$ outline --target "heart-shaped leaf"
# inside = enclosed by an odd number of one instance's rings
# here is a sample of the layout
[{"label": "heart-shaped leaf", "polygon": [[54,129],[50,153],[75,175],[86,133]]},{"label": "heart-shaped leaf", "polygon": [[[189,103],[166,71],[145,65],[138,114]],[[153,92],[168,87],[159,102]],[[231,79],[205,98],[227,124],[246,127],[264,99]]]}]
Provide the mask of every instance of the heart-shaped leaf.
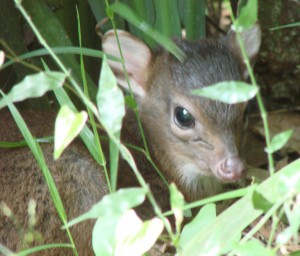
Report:
[{"label": "heart-shaped leaf", "polygon": [[96,218],[105,216],[120,215],[126,211],[141,204],[144,200],[147,192],[145,189],[139,188],[127,188],[125,189],[120,189],[116,192],[110,194],[103,197],[101,201],[95,204],[89,211],[78,217],[72,220],[68,223],[68,227],[87,219]]},{"label": "heart-shaped leaf", "polygon": [[58,159],[63,151],[80,132],[84,126],[86,122],[88,116],[86,112],[83,111],[79,113],[74,113],[68,106],[64,105],[65,106],[62,106],[59,112],[55,122],[55,129],[54,152],[54,159]]}]

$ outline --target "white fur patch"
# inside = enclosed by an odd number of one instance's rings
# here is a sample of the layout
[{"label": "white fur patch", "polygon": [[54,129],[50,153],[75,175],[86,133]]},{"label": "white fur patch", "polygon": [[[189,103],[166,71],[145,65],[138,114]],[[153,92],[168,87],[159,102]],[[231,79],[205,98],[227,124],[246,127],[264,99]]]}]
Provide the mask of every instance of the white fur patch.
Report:
[{"label": "white fur patch", "polygon": [[196,165],[192,163],[188,163],[181,166],[178,170],[180,176],[180,180],[182,184],[189,192],[190,198],[197,200],[207,196],[213,195],[220,192],[222,187],[221,183],[215,178],[210,170],[205,170],[201,169]]}]

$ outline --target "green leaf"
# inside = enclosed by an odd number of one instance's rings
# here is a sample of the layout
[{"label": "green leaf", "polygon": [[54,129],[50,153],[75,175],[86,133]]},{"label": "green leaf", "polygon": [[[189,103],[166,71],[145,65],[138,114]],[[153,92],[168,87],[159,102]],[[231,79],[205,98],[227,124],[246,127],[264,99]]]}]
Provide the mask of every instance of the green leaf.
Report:
[{"label": "green leaf", "polygon": [[273,153],[277,151],[283,147],[286,144],[293,134],[293,130],[292,129],[288,129],[290,130],[287,130],[278,134],[273,137],[269,146],[270,147],[265,148],[265,151],[268,153]]},{"label": "green leaf", "polygon": [[180,247],[184,247],[191,239],[214,220],[216,219],[216,208],[215,204],[207,204],[201,208],[199,212],[196,216],[191,222],[184,226],[179,242]]},{"label": "green leaf", "polygon": [[[278,194],[277,196],[284,196],[286,195],[291,191],[295,192],[296,190],[299,194],[300,190],[300,171],[299,173],[300,167],[300,163],[298,167],[298,171],[295,175],[291,176],[286,175],[282,175],[280,180],[278,180],[277,190]],[[289,164],[288,166],[290,166]]]},{"label": "green leaf", "polygon": [[[94,135],[87,125],[82,129],[80,135],[84,143],[89,150],[89,151],[96,161],[98,163],[102,166],[105,165],[105,158],[102,151],[97,147],[95,141],[95,137]],[[66,105],[73,111],[76,112],[77,110],[75,106],[64,89],[62,87],[55,90],[54,91],[56,97],[58,101],[61,106]]]},{"label": "green leaf", "polygon": [[33,75],[29,75],[25,77],[23,81],[15,85],[7,95],[6,98],[2,98],[0,101],[0,109],[7,105],[9,103],[6,101],[13,102],[18,102],[24,100],[28,98],[34,98],[39,97],[43,95],[48,91],[56,89],[62,86],[64,82],[66,77],[64,73],[52,71],[47,71],[45,72],[41,72]]},{"label": "green leaf", "polygon": [[171,208],[174,213],[175,218],[176,228],[177,232],[180,232],[183,219],[183,209],[185,202],[184,203],[184,198],[181,192],[179,191],[174,183],[172,183],[169,188],[170,192],[170,194]]},{"label": "green leaf", "polygon": [[97,102],[100,118],[101,121],[105,129],[115,136],[115,140],[110,139],[110,166],[111,186],[113,191],[115,191],[117,186],[117,175],[118,169],[119,147],[116,141],[120,142],[120,133],[122,124],[122,120],[125,115],[125,103],[124,96],[122,90],[118,87],[116,79],[112,71],[107,62],[106,56],[104,57],[102,62],[102,66],[100,79],[99,84],[99,88],[97,96]]},{"label": "green leaf", "polygon": [[116,227],[122,215],[121,214],[117,214],[115,215],[99,217],[94,227],[92,237],[92,244],[94,252],[96,256],[108,256],[115,255],[114,253],[115,241],[115,233]]},{"label": "green leaf", "polygon": [[267,212],[272,206],[272,204],[260,193],[255,190],[253,193],[252,200],[253,205],[255,209],[261,210],[265,212]]},{"label": "green leaf", "polygon": [[151,248],[163,230],[163,224],[161,220],[157,218],[152,219],[143,223],[132,209],[121,214],[101,217],[97,221],[93,231],[93,248],[96,255],[103,256],[107,256],[116,255],[120,256],[124,255],[142,255]]},{"label": "green leaf", "polygon": [[78,217],[72,220],[68,223],[68,227],[87,219],[122,214],[126,211],[134,207],[140,205],[144,201],[147,190],[140,188],[127,188],[125,189],[121,189],[114,193],[104,196],[101,201],[95,204],[89,211]]},{"label": "green leaf", "polygon": [[[259,216],[262,214],[262,211],[255,209],[252,203],[252,192],[249,191],[245,196],[236,202],[223,212],[214,220],[202,229],[192,237],[190,239],[182,250],[183,255],[195,256],[198,255],[220,255],[225,254],[231,249],[243,230]],[[300,158],[292,163],[286,166],[281,170],[275,173],[273,177],[266,180],[256,188],[258,192],[263,193],[265,198],[271,201],[275,197],[277,202],[284,199],[282,197],[286,198],[289,193],[288,188],[295,192],[295,186],[300,189]],[[285,194],[274,195],[274,185],[282,181],[287,182],[283,191]],[[275,211],[279,208],[271,208]],[[277,187],[281,187],[281,182]]]},{"label": "green leaf", "polygon": [[104,126],[106,130],[110,130],[112,133],[116,133],[120,131],[122,124],[122,120],[125,114],[125,106],[124,97],[122,92],[120,88],[118,87],[116,79],[112,71],[107,62],[106,56],[104,57],[102,63],[101,73],[99,83],[99,89],[97,95],[97,104],[100,116],[101,121]]},{"label": "green leaf", "polygon": [[193,90],[193,94],[206,97],[215,100],[230,104],[240,103],[249,100],[255,96],[259,89],[258,87],[252,86],[248,84],[243,82],[230,81],[228,82],[221,82],[214,85],[209,86],[199,89]]},{"label": "green leaf", "polygon": [[290,253],[289,256],[300,256],[300,250],[297,250],[297,251]]},{"label": "green leaf", "polygon": [[116,228],[116,242],[115,255],[142,255],[150,249],[153,245],[163,230],[163,224],[161,220],[157,218],[152,219],[143,223],[141,219],[136,215],[135,211],[131,210],[125,213],[121,218]]},{"label": "green leaf", "polygon": [[84,126],[88,117],[86,112],[83,111],[79,113],[74,113],[67,105],[63,105],[65,106],[62,106],[59,112],[55,122],[55,129],[54,152],[54,159],[58,159],[63,151],[79,133],[80,133]]},{"label": "green leaf", "polygon": [[253,240],[246,242],[247,243],[240,244],[236,247],[234,251],[234,255],[247,256],[263,256],[261,255],[268,256],[276,256],[276,252],[272,250],[265,247],[264,246],[264,245],[257,240]]},{"label": "green leaf", "polygon": [[257,20],[257,8],[258,10],[257,0],[245,0],[243,2],[242,0],[241,8],[239,8],[239,14],[236,23],[233,27],[234,30],[238,32],[241,32],[248,28],[252,27],[255,23]]}]

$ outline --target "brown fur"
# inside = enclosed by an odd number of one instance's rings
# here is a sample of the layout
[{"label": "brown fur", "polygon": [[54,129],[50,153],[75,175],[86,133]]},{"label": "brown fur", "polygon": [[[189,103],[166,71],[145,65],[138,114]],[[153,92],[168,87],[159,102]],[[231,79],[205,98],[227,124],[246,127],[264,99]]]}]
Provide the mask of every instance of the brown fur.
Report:
[{"label": "brown fur", "polygon": [[[33,199],[37,201],[36,214],[37,222],[34,229],[40,233],[42,237],[42,241],[28,245],[31,247],[38,244],[57,243],[70,243],[65,230],[59,229],[62,225],[52,201],[43,176],[28,147],[14,149],[0,149],[0,201],[4,202],[12,211],[20,225],[22,232],[27,231],[28,227],[28,212],[27,212],[29,200]],[[78,216],[91,208],[92,205],[97,202],[107,193],[107,189],[101,168],[98,166],[85,149],[80,141],[74,141],[58,161],[53,160],[53,144],[44,144],[41,146],[45,156],[46,161],[52,174],[66,210],[69,220]],[[0,243],[15,251],[22,249],[24,236],[13,223],[11,219],[6,217],[0,212]],[[33,134],[38,137],[43,136],[50,136],[53,132],[54,114],[46,112],[26,112],[24,117]],[[80,255],[92,255],[91,244],[92,228],[95,221],[87,221],[74,226],[70,229],[76,246]],[[5,111],[0,111],[0,141],[17,141],[23,139],[10,114]],[[38,253],[36,255],[74,255],[72,249],[52,249]]]}]

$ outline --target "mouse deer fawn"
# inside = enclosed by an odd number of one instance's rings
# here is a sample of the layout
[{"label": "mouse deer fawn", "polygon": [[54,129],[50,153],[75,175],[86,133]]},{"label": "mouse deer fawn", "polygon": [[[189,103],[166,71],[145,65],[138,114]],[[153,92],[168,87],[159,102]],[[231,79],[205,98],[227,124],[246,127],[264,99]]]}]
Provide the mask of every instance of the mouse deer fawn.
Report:
[{"label": "mouse deer fawn", "polygon": [[[153,53],[143,42],[126,32],[118,32],[133,93],[136,99],[141,120],[152,158],[169,183],[174,181],[189,202],[220,191],[222,182],[233,182],[242,178],[245,172],[245,165],[239,153],[243,135],[243,121],[245,104],[226,104],[193,95],[190,91],[224,81],[247,79],[247,72],[234,31],[219,40],[200,40],[196,42],[189,42],[185,40],[175,40],[187,57],[181,62],[164,49]],[[16,219],[20,221],[17,226],[9,217],[0,214],[0,242],[12,250],[18,250],[24,246],[22,230],[28,227],[27,206],[30,197],[37,201],[36,214],[37,221],[35,228],[42,236],[42,241],[34,243],[57,243],[68,242],[67,234],[60,229],[61,223],[55,210],[43,177],[28,148],[8,149],[1,148],[0,153],[0,200],[11,209]],[[52,154],[53,147],[50,143],[42,146],[44,153],[60,194],[69,219],[76,217],[87,210],[108,192],[100,168],[87,152],[84,146],[78,141],[74,141],[66,150],[58,161],[54,161]],[[149,163],[140,157],[136,162],[163,210],[167,210],[169,202],[168,190]],[[35,137],[50,135],[53,130],[54,115],[50,113],[26,112],[24,117]],[[79,255],[91,255],[91,234],[93,222],[76,224],[71,229]],[[258,52],[260,44],[260,30],[257,25],[241,33],[248,57],[252,63]],[[2,110],[0,114],[0,141],[20,140],[21,136],[9,113]],[[141,145],[141,140],[134,115],[129,110],[123,123],[122,136],[123,141]],[[102,43],[104,52],[119,57],[118,49],[114,33],[110,31],[105,34]],[[121,187],[134,185],[134,175],[127,171],[124,162],[120,160],[119,184]],[[121,87],[128,90],[121,64],[111,61],[109,63]],[[43,252],[43,255],[72,255],[72,249],[53,249]]]}]

